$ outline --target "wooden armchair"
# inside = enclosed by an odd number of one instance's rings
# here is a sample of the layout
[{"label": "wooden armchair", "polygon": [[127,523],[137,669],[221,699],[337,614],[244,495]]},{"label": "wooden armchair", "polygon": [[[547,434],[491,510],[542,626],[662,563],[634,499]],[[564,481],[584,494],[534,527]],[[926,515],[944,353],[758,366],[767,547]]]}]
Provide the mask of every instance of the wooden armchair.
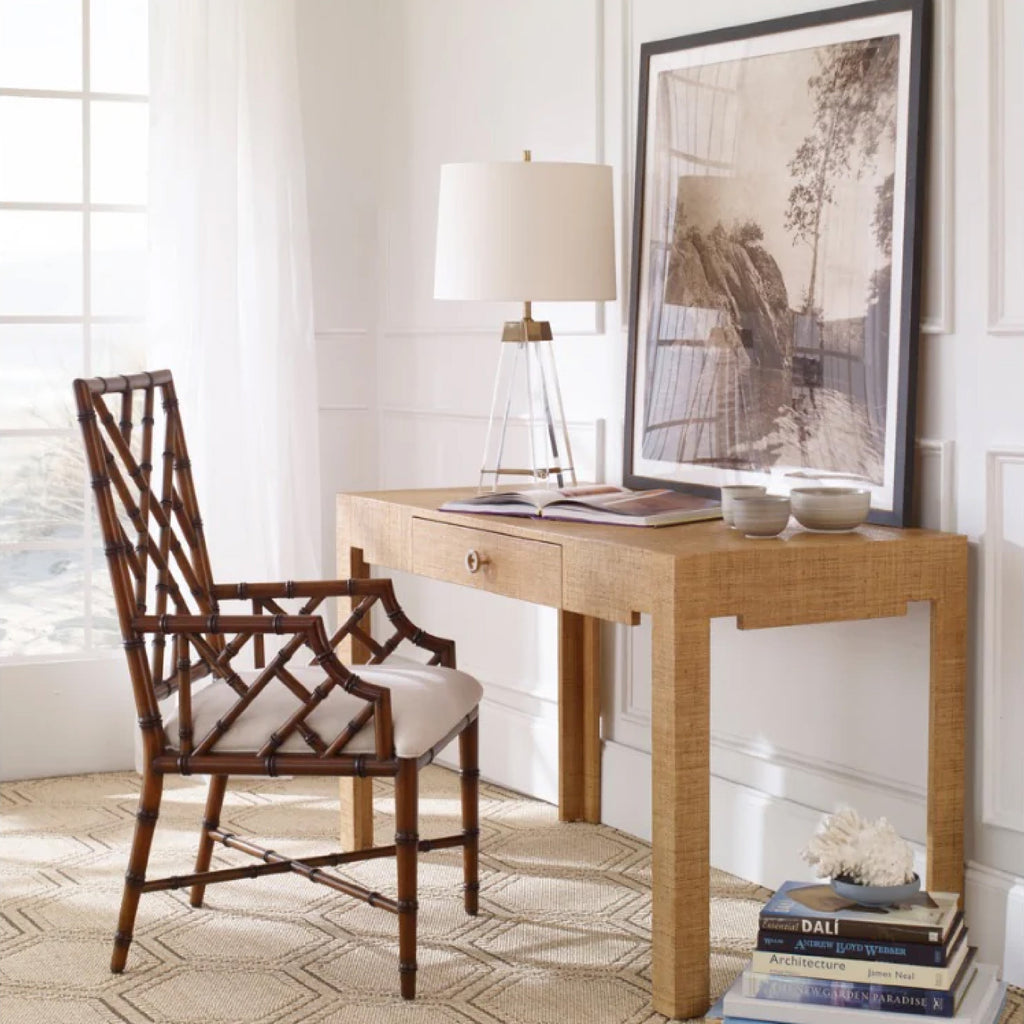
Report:
[{"label": "wooden armchair", "polygon": [[[475,679],[455,669],[455,644],[414,627],[397,603],[389,579],[214,584],[172,378],[169,370],[74,382],[75,396],[143,741],[143,782],[111,964],[114,973],[124,970],[141,893],[190,886],[192,907],[201,907],[207,884],[290,871],[398,915],[400,992],[408,1000],[415,995],[418,852],[440,848],[463,847],[465,911],[477,913],[478,827],[477,715],[481,689]],[[396,832],[393,846],[290,859],[223,830],[218,822],[229,775],[391,776],[395,779]],[[146,870],[165,777],[169,773],[211,775],[194,873],[148,880]],[[462,832],[424,842],[418,836],[418,772],[454,737],[460,739]],[[395,855],[397,864],[397,898],[386,897],[324,870],[335,865]],[[351,597],[352,613],[332,636],[317,610],[325,599]],[[243,867],[209,870],[214,842],[253,856],[260,862]],[[336,648],[354,641],[371,654],[355,674],[338,659]],[[427,652],[426,664],[383,664],[403,641]],[[371,637],[369,612],[377,605],[393,631],[384,643]],[[267,661],[263,642],[268,633],[281,638],[279,650]],[[248,602],[246,612],[222,611],[224,603]]]}]

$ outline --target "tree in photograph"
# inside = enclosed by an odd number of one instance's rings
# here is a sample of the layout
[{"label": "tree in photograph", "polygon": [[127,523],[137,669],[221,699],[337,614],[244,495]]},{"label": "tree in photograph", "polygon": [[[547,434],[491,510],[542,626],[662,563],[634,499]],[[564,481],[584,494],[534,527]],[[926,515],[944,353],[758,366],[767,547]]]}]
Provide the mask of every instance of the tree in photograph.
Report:
[{"label": "tree in photograph", "polygon": [[889,174],[876,190],[876,206],[872,224],[878,249],[886,259],[886,263],[875,270],[871,277],[868,297],[870,302],[882,302],[888,293],[891,281],[891,265],[893,230],[893,198],[894,174]]},{"label": "tree in photograph", "polygon": [[894,139],[899,44],[897,35],[830,46],[817,51],[819,71],[807,80],[814,107],[813,128],[799,146],[788,168],[796,181],[790,193],[785,216],[785,227],[793,233],[795,245],[799,241],[812,247],[810,277],[801,312],[816,315],[819,253],[824,211],[835,201],[835,180],[845,175],[861,176],[875,161],[883,138]]}]

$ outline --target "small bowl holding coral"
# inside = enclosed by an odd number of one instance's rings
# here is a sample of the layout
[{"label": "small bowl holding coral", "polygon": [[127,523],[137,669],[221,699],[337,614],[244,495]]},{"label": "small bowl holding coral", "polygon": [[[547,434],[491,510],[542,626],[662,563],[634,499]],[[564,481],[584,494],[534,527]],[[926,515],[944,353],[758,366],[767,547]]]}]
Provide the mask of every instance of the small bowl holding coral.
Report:
[{"label": "small bowl holding coral", "polygon": [[791,489],[790,496],[792,514],[803,527],[810,530],[826,532],[840,532],[852,530],[865,521],[869,513],[871,501],[871,492],[868,488],[846,487],[808,487]]},{"label": "small bowl holding coral", "polygon": [[871,885],[859,883],[843,876],[837,876],[831,879],[831,886],[837,895],[863,906],[874,907],[885,907],[899,905],[913,898],[920,890],[920,877],[915,873],[911,881],[900,885]]}]

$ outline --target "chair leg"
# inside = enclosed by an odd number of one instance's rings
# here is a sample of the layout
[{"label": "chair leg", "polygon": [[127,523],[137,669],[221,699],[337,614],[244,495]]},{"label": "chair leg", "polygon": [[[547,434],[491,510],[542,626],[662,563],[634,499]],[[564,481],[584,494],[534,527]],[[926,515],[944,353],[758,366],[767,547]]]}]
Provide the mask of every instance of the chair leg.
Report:
[{"label": "chair leg", "polygon": [[[195,866],[195,873],[201,873],[209,870],[214,843],[208,832],[219,827],[219,821],[228,779],[228,775],[213,775],[210,779],[206,805]],[[196,908],[202,907],[206,883],[196,883],[190,889],[190,905]]]},{"label": "chair leg", "polygon": [[467,914],[476,915],[478,911],[479,804],[478,799],[479,784],[478,751],[478,720],[474,720],[459,736],[460,759],[462,824],[464,841],[463,852],[464,894],[464,906]]},{"label": "chair leg", "polygon": [[142,789],[140,795],[132,846],[125,882],[110,968],[113,973],[120,973],[124,970],[131,941],[142,886],[144,882],[155,827],[158,817],[164,779],[162,774],[154,772],[147,766],[144,771]]},{"label": "chair leg", "polygon": [[396,829],[395,833],[399,919],[399,962],[401,996],[409,1001],[415,997],[417,963],[416,957],[418,824],[418,767],[415,760],[400,758],[398,774],[395,781]]}]

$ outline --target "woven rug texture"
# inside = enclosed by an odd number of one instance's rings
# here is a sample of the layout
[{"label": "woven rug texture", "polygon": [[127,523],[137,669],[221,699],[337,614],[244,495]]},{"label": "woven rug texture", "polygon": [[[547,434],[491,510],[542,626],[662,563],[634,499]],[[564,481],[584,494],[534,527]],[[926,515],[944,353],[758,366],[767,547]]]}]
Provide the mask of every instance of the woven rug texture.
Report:
[{"label": "woven rug texture", "polygon": [[[419,968],[416,1003],[403,1003],[398,994],[397,921],[393,916],[290,874],[211,885],[202,910],[189,907],[186,890],[143,894],[126,973],[111,976],[108,965],[140,781],[126,772],[13,782],[0,788],[0,1019],[9,1024],[519,1024],[652,1024],[666,1019],[650,1009],[650,847],[605,825],[560,824],[554,807],[486,784],[481,787],[481,885],[479,917],[464,915],[461,896],[461,850],[440,851],[420,857]],[[231,779],[221,826],[291,856],[331,852],[338,823],[337,783],[332,779]],[[711,985],[717,996],[742,968],[756,933],[757,913],[769,890],[712,870]],[[168,778],[148,874],[154,877],[191,872],[205,796],[205,778]],[[456,833],[460,826],[457,776],[432,767],[421,775],[421,836]],[[337,870],[387,895],[394,892],[394,861],[389,858]],[[375,827],[381,843],[393,833],[393,797],[389,782],[375,782]],[[1024,1024],[1024,996],[1012,992],[1002,1024]],[[246,863],[245,856],[217,847],[214,868]]]}]

